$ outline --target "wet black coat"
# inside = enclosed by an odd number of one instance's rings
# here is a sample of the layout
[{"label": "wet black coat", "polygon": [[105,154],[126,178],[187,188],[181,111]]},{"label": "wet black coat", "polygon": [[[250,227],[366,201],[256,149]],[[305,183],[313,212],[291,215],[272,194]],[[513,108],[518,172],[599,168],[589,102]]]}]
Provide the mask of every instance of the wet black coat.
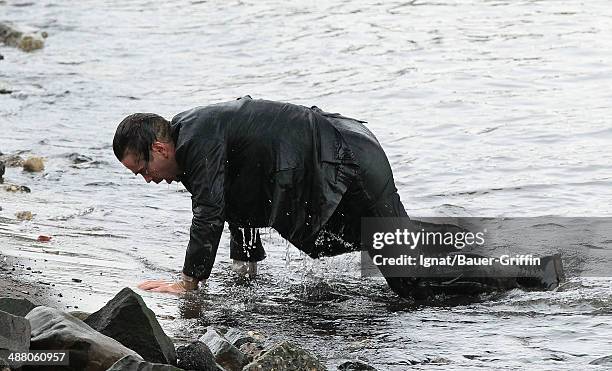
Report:
[{"label": "wet black coat", "polygon": [[346,141],[349,137],[353,143],[380,146],[375,138],[359,121],[324,112],[315,107],[311,108],[292,104],[261,100],[254,100],[247,96],[238,100],[193,109],[179,114],[172,119],[178,164],[184,172],[180,179],[192,195],[193,217],[183,271],[187,275],[203,279],[209,278],[225,221],[229,221],[245,227],[272,227],[298,248],[306,241],[313,238],[334,212],[355,172],[356,160]]}]

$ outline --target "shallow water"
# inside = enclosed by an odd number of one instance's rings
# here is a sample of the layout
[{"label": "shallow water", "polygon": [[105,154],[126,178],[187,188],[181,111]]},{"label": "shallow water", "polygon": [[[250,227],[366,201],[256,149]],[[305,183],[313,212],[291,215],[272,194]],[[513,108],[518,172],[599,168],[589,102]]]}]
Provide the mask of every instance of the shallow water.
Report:
[{"label": "shallow water", "polygon": [[[0,1],[0,19],[50,32],[44,50],[29,54],[0,45],[0,80],[16,92],[0,96],[0,151],[41,155],[47,158],[44,174],[26,174],[15,168],[7,168],[6,182],[29,185],[31,194],[0,192],[0,241],[2,253],[35,259],[28,277],[57,285],[67,305],[92,312],[122,288],[147,278],[176,277],[181,266],[191,217],[189,194],[180,186],[144,184],[115,161],[110,144],[117,123],[130,112],[153,111],[168,117],[194,106],[232,99],[244,95],[309,105],[367,120],[389,155],[399,191],[410,216],[611,216],[608,201],[612,195],[610,128],[612,89],[612,9],[606,1],[358,1],[300,2],[106,1]],[[261,267],[261,278],[252,284],[238,283],[229,272],[227,230],[223,237],[213,275],[206,290],[183,299],[143,293],[169,333],[180,341],[195,338],[207,324],[224,324],[265,333],[269,342],[292,337],[333,366],[345,359],[360,358],[381,369],[401,370],[418,361],[417,369],[579,369],[595,358],[610,354],[611,280],[577,278],[562,292],[528,293],[518,291],[483,297],[476,302],[415,308],[394,298],[380,279],[360,279],[356,254],[313,262],[272,232],[263,235],[268,257]],[[15,211],[29,210],[36,214],[32,222],[15,221]],[[91,161],[75,165],[67,156],[74,152],[91,157]],[[54,236],[48,244],[35,241],[39,234]],[[450,362],[442,366],[427,362],[435,360]]]}]

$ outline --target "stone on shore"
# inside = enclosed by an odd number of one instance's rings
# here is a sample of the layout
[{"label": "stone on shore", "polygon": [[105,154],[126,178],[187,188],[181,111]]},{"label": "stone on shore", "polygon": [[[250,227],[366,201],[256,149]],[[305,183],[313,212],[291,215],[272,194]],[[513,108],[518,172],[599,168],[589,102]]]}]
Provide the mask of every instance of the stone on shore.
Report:
[{"label": "stone on shore", "polygon": [[612,355],[608,355],[610,356],[605,356],[594,360],[589,363],[591,365],[597,365],[608,366],[612,366]]},{"label": "stone on shore", "polygon": [[177,348],[177,366],[185,370],[204,371],[223,371],[216,362],[213,354],[206,344],[199,341],[195,341],[185,346],[181,346]]},{"label": "stone on shore", "polygon": [[0,157],[0,161],[2,161],[6,166],[7,167],[19,167],[23,166],[24,160],[21,156],[17,155],[3,155],[1,156]]},{"label": "stone on shore", "polygon": [[21,212],[16,212],[15,215],[17,219],[17,220],[28,221],[32,220],[33,216],[32,212],[28,211],[19,211]]},{"label": "stone on shore", "polygon": [[0,41],[9,46],[16,47],[26,52],[29,52],[44,48],[44,39],[48,36],[46,32],[24,32],[9,24],[4,23],[0,23]]},{"label": "stone on shore", "polygon": [[55,366],[54,370],[72,370],[105,371],[120,359],[128,355],[140,358],[138,354],[132,350],[127,348],[117,341],[96,331],[78,319],[68,314],[53,308],[41,306],[32,310],[26,317],[31,323],[31,335],[30,350],[69,350],[70,365],[61,367]]},{"label": "stone on shore", "polygon": [[209,326],[205,334],[200,337],[199,341],[207,345],[214,355],[216,362],[228,371],[242,370],[244,366],[248,363],[248,358],[238,348],[233,345],[213,326]]},{"label": "stone on shore", "polygon": [[29,321],[25,318],[2,311],[0,311],[0,349],[22,352],[28,350],[30,346],[30,335],[31,329]]},{"label": "stone on shore", "polygon": [[40,157],[31,156],[28,159],[24,161],[23,165],[23,169],[24,171],[33,172],[39,172],[43,170],[44,170],[44,162],[42,158]]},{"label": "stone on shore", "polygon": [[126,356],[121,359],[114,364],[109,368],[105,371],[183,371],[183,369],[170,365],[166,364],[154,363],[147,362],[141,359],[137,358],[133,356]]},{"label": "stone on shore", "polygon": [[338,366],[338,370],[341,371],[375,371],[377,370],[373,367],[363,362],[355,360],[356,361],[347,361]]},{"label": "stone on shore", "polygon": [[155,363],[176,364],[176,352],[172,341],[164,332],[157,320],[153,311],[148,308],[140,295],[127,287],[122,290],[102,308],[88,317],[84,322],[99,332],[116,340],[125,346],[135,351],[142,356],[144,360]]},{"label": "stone on shore", "polygon": [[317,358],[312,355],[298,346],[288,341],[284,341],[268,350],[248,365],[244,367],[243,371],[317,371],[326,370],[325,366],[319,362]]},{"label": "stone on shore", "polygon": [[32,310],[37,306],[28,300],[21,298],[0,298],[0,310],[11,314],[17,316],[24,317]]}]

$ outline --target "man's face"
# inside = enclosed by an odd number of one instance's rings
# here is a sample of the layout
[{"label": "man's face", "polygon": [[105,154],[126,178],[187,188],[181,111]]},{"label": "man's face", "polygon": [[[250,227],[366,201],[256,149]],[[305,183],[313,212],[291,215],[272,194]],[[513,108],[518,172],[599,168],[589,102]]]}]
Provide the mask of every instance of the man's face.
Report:
[{"label": "man's face", "polygon": [[173,148],[169,148],[166,143],[156,142],[152,145],[149,162],[145,162],[143,157],[129,151],[121,162],[124,166],[130,170],[136,175],[141,175],[147,183],[154,182],[157,184],[164,180],[168,183],[174,181],[179,173],[179,168],[173,155]]}]

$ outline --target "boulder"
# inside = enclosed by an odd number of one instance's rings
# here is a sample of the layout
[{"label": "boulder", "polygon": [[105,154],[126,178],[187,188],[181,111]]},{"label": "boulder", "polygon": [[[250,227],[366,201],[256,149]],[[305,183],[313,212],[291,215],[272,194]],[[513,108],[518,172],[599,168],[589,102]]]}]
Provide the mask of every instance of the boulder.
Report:
[{"label": "boulder", "polygon": [[206,344],[196,341],[184,346],[177,347],[177,366],[185,370],[204,371],[223,371],[216,362],[213,354]]},{"label": "boulder", "polygon": [[31,156],[28,159],[24,161],[23,165],[23,169],[24,171],[33,172],[39,172],[43,170],[44,170],[44,162],[42,158],[40,157]]},{"label": "boulder", "polygon": [[154,363],[147,362],[143,360],[133,356],[126,356],[121,359],[111,366],[107,371],[183,371],[183,369],[178,368],[174,366],[166,364]]},{"label": "boulder", "polygon": [[2,311],[0,311],[0,349],[5,350],[20,351],[20,352],[29,350],[30,345],[30,335],[31,329],[30,324],[27,319]]},{"label": "boulder", "polygon": [[608,355],[610,356],[605,356],[594,360],[589,363],[591,365],[597,365],[608,366],[612,366],[612,355]]},{"label": "boulder", "polygon": [[28,300],[21,298],[0,298],[0,310],[17,316],[24,317],[33,309],[37,306]]},{"label": "boulder", "polygon": [[229,342],[222,334],[222,333],[212,326],[209,326],[205,334],[200,337],[199,341],[207,345],[212,352],[217,362],[224,368],[229,371],[240,370],[248,363],[248,358],[236,347]]},{"label": "boulder", "polygon": [[319,362],[317,358],[293,343],[286,341],[273,347],[264,353],[259,357],[244,367],[243,371],[317,371],[326,370],[325,366]]},{"label": "boulder", "polygon": [[7,167],[19,167],[23,166],[24,160],[21,156],[17,155],[3,155],[0,159],[6,166]]},{"label": "boulder", "polygon": [[367,364],[357,360],[353,361],[347,361],[338,366],[338,370],[341,371],[375,371],[377,370],[373,367]]},{"label": "boulder", "polygon": [[88,317],[84,322],[99,332],[112,338],[141,355],[147,362],[170,364],[176,364],[176,352],[172,341],[164,332],[157,320],[153,311],[148,308],[140,295],[127,287],[122,290],[102,308]]},{"label": "boulder", "polygon": [[132,350],[127,348],[117,341],[111,338],[99,333],[78,319],[68,314],[53,308],[43,306],[39,306],[27,314],[26,318],[31,322],[31,335],[30,350],[69,350],[70,365],[61,367],[55,365],[52,369],[56,371],[62,370],[71,371],[83,370],[92,371],[105,371],[120,359],[128,355],[140,358],[138,354]]}]

